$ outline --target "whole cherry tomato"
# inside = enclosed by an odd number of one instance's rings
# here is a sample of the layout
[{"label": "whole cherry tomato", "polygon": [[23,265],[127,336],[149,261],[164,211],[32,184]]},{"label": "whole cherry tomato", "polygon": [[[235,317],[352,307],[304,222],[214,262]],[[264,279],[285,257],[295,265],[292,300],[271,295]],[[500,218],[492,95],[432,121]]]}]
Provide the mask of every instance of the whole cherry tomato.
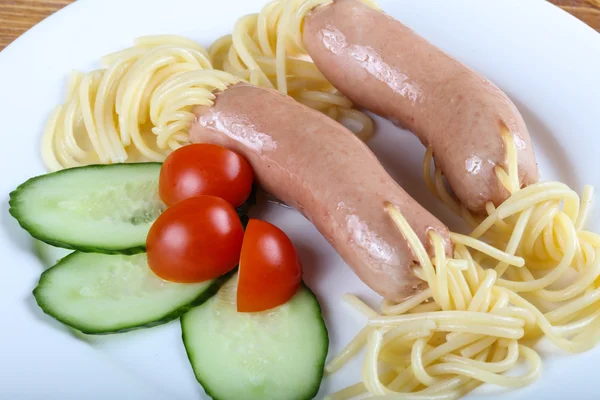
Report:
[{"label": "whole cherry tomato", "polygon": [[182,201],[169,208],[159,216],[152,226],[147,237],[147,251],[148,263],[153,272],[162,279],[175,282],[188,283],[200,282],[216,278],[235,268],[239,261],[244,232],[241,221],[232,205],[223,199],[212,196],[199,196]]},{"label": "whole cherry tomato", "polygon": [[191,144],[182,147],[171,153],[164,162],[160,172],[159,185],[159,194],[164,203],[169,206],[185,199],[201,195],[211,195],[225,199],[236,208],[245,202],[251,192],[254,176],[253,170],[247,161],[238,154],[224,147],[211,144]]}]

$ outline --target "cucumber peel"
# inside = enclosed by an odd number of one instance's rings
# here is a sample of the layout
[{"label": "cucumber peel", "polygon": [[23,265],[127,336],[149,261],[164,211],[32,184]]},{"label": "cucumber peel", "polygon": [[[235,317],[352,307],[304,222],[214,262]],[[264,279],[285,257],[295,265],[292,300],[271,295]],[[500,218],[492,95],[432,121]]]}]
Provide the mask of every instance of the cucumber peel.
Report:
[{"label": "cucumber peel", "polygon": [[95,252],[109,254],[136,254],[144,251],[146,238],[151,225],[165,208],[158,194],[158,179],[162,163],[134,163],[130,164],[95,165],[71,168],[31,178],[9,194],[9,212],[31,236],[53,246],[86,252]]},{"label": "cucumber peel", "polygon": [[211,299],[182,316],[181,321],[183,342],[196,377],[209,396],[216,400],[306,400],[314,398],[319,390],[329,343],[327,330],[323,321],[320,307],[313,293],[304,284],[295,296],[285,304],[274,309],[259,313],[239,313],[236,308],[235,299],[237,276],[233,276]]},{"label": "cucumber peel", "polygon": [[54,266],[43,272],[39,282],[33,293],[39,307],[47,314],[66,325],[86,334],[100,334],[119,333],[141,328],[146,328],[170,322],[213,296],[227,279],[227,275],[205,282],[190,284],[167,282],[157,277],[148,267],[145,253],[134,255],[111,255],[75,252],[62,259]]}]

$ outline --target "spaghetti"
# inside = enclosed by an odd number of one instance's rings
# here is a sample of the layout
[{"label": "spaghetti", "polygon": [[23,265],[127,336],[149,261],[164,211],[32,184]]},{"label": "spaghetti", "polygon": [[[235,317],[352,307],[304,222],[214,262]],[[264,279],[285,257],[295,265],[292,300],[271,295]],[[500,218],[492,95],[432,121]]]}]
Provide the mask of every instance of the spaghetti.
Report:
[{"label": "spaghetti", "polygon": [[[600,262],[597,258],[597,254],[600,249],[600,235],[584,229],[593,193],[592,186],[586,186],[581,198],[566,185],[558,182],[542,182],[520,189],[518,184],[517,157],[514,143],[510,135],[505,135],[509,172],[502,174],[497,171],[498,178],[512,195],[496,209],[491,203],[487,205],[488,215],[470,232],[473,238],[483,238],[510,253],[523,257],[526,263],[526,267],[516,270],[504,263],[494,266],[499,277],[499,285],[513,291],[526,294],[536,303],[563,303],[595,291],[600,273]],[[439,188],[445,189],[444,185],[435,185],[434,193],[444,200],[452,197],[448,192],[440,194]],[[432,153],[428,150],[425,163],[431,162]],[[456,210],[458,204],[452,199],[451,207]],[[466,215],[464,207],[460,206],[461,214]],[[439,178],[440,174],[436,169],[434,176]]]},{"label": "spaghetti", "polygon": [[188,39],[176,36],[152,36],[139,38],[133,47],[104,57],[102,61],[105,68],[85,74],[77,72],[72,74],[68,84],[65,103],[55,109],[48,121],[42,143],[42,158],[50,171],[98,162],[103,164],[139,161],[161,161],[173,150],[188,143],[188,128],[194,117],[191,109],[196,105],[210,105],[215,97],[213,93],[241,80],[229,73],[212,69],[207,52],[198,44]]},{"label": "spaghetti", "polygon": [[[312,8],[329,4],[334,0],[274,0],[269,3],[257,14],[253,14],[242,17],[236,22],[232,34],[223,37],[214,42],[209,48],[210,59],[214,67],[228,72],[257,86],[273,88],[292,97],[301,103],[324,113],[334,119],[344,123],[360,138],[366,142],[373,134],[373,122],[367,115],[353,108],[352,102],[336,90],[319,71],[308,55],[302,41],[302,33],[304,18]],[[378,8],[372,0],[362,0],[368,5]]]},{"label": "spaghetti", "polygon": [[[335,372],[365,345],[367,349],[361,382],[332,395],[333,400],[349,399],[367,392],[376,396],[407,399],[457,399],[484,383],[516,388],[530,384],[540,375],[542,363],[539,355],[530,345],[531,341],[545,337],[566,352],[583,352],[597,344],[600,334],[600,289],[598,285],[600,273],[600,235],[583,230],[593,190],[587,186],[581,199],[564,184],[553,182],[539,183],[520,190],[517,179],[516,149],[511,137],[505,134],[509,170],[497,169],[498,177],[512,196],[497,208],[489,204],[487,217],[479,218],[472,215],[447,192],[439,170],[430,171],[432,152],[428,149],[424,166],[426,181],[431,190],[474,226],[470,236],[450,234],[455,246],[454,258],[446,259],[441,237],[432,230],[429,237],[434,246],[435,257],[430,260],[424,247],[399,211],[391,205],[386,206],[390,215],[408,241],[418,261],[415,274],[428,283],[429,288],[399,304],[383,301],[379,314],[352,296],[346,296],[355,305],[359,303],[368,320],[367,326],[326,367],[327,373]],[[502,374],[516,368],[520,360],[527,361],[528,370],[519,376]],[[460,267],[466,259],[467,269]],[[504,250],[494,249],[486,242]]]}]

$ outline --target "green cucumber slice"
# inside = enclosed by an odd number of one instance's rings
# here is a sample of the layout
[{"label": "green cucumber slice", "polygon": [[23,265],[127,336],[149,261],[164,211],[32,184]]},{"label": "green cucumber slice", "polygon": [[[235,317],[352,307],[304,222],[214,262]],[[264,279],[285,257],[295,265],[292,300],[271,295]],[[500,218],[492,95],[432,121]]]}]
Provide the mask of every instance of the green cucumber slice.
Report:
[{"label": "green cucumber slice", "polygon": [[102,334],[124,332],[139,328],[150,327],[166,323],[177,318],[195,306],[201,304],[215,294],[227,277],[194,284],[184,284],[168,282],[157,277],[148,267],[145,253],[133,255],[112,255],[74,252],[61,260],[42,274],[38,285],[33,292],[37,303],[44,312],[68,326],[87,334]]},{"label": "green cucumber slice", "polygon": [[88,252],[135,254],[144,251],[147,234],[151,225],[165,207],[158,195],[158,180],[161,163],[133,163],[129,164],[97,165],[73,168],[32,178],[20,186],[10,194],[10,212],[33,237],[54,246]]},{"label": "green cucumber slice", "polygon": [[313,398],[318,392],[323,375],[323,370],[328,348],[328,335],[321,313],[320,307],[313,293],[304,285],[288,303],[274,309],[259,313],[238,313],[236,309],[235,296],[237,285],[237,276],[233,276],[213,298],[182,316],[181,321],[184,345],[196,377],[210,397],[220,400],[305,400]]}]

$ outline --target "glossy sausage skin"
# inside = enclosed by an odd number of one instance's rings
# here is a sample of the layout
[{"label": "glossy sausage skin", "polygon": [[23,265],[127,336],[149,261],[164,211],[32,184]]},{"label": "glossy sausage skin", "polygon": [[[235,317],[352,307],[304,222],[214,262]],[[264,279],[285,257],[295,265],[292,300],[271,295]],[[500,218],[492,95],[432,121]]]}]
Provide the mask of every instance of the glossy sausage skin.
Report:
[{"label": "glossy sausage skin", "polygon": [[494,165],[506,167],[504,143],[502,137],[503,125],[512,133],[518,149],[519,179],[522,187],[538,181],[538,169],[526,126],[516,107],[499,88],[464,65],[452,58],[399,22],[381,12],[368,7],[358,0],[335,0],[333,4],[316,8],[309,13],[305,21],[303,39],[308,52],[321,72],[339,90],[357,104],[386,118],[415,133],[423,144],[432,146],[436,163],[442,170],[457,197],[471,210],[477,212],[483,211],[487,200],[499,205],[509,195],[494,174]]},{"label": "glossy sausage skin", "polygon": [[386,299],[397,301],[404,299],[422,288],[423,283],[414,276],[411,267],[415,258],[406,241],[384,209],[384,203],[389,200],[400,209],[428,250],[432,250],[426,233],[434,228],[446,241],[448,255],[451,249],[447,228],[413,199],[388,175],[372,152],[346,128],[324,115],[272,90],[239,83],[218,94],[213,107],[196,107],[197,118],[190,130],[191,141],[217,144],[230,148],[244,156],[252,165],[259,183],[265,190],[298,210],[309,219],[365,283]]}]

